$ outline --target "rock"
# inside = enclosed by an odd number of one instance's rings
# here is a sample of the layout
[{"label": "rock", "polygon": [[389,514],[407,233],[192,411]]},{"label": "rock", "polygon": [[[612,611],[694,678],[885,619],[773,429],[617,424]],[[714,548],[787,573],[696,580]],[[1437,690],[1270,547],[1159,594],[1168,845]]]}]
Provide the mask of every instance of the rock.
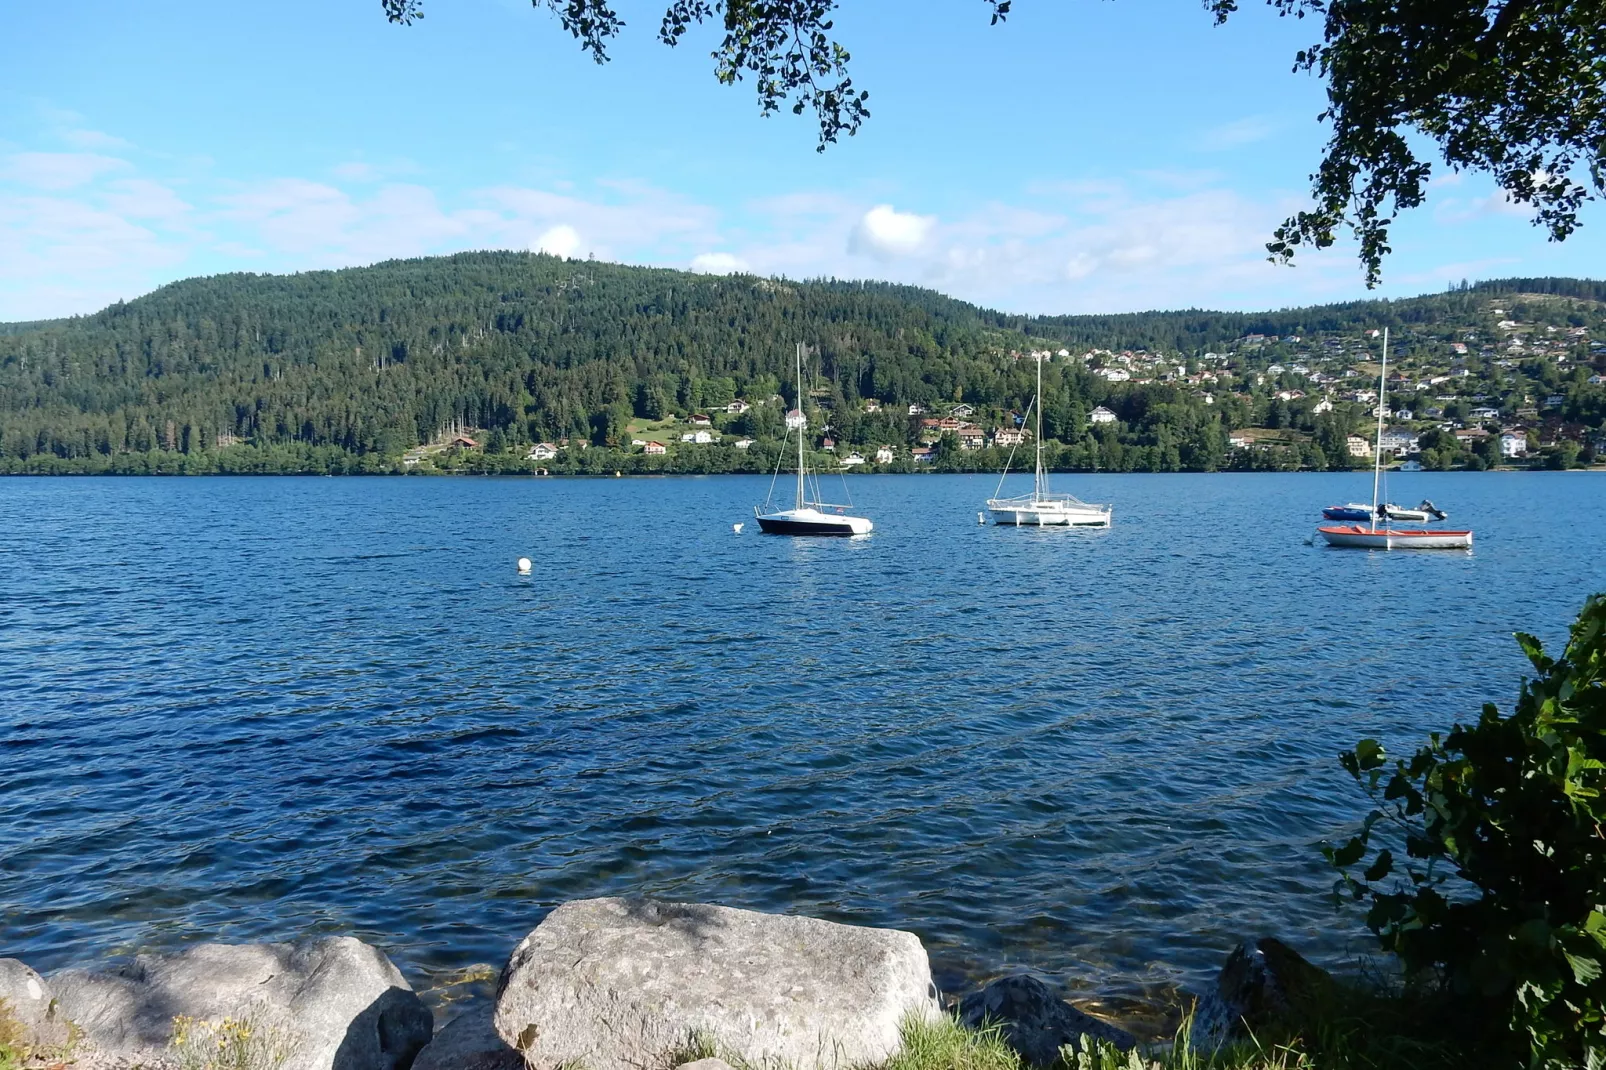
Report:
[{"label": "rock", "polygon": [[1129,1051],[1137,1045],[1137,1039],[1122,1029],[1092,1017],[1066,1003],[1053,988],[1033,976],[1020,974],[995,980],[960,1000],[958,1015],[961,1024],[973,1030],[992,1023],[1000,1025],[1002,1038],[1030,1064],[1047,1067],[1058,1061],[1061,1047],[1068,1045],[1080,1050],[1083,1036],[1107,1042]]},{"label": "rock", "polygon": [[109,1057],[158,1062],[168,1055],[176,1015],[209,1022],[251,1017],[260,1043],[276,1037],[292,1048],[278,1067],[254,1067],[250,1070],[407,1070],[432,1033],[432,1016],[390,960],[380,951],[351,937],[325,937],[288,944],[229,945],[199,944],[177,953],[141,955],[117,969],[76,968],[57,972],[50,979],[64,1013],[80,1027],[96,1050]]},{"label": "rock", "polygon": [[571,902],[558,907],[516,948],[500,980],[494,1022],[499,1035],[523,1054],[533,1070],[553,1070],[563,1064],[584,1064],[588,1070],[631,1070],[663,1064],[693,1041],[708,1043],[740,1064],[829,1070],[884,1062],[901,1048],[900,1025],[907,1016],[938,1016],[927,956],[918,938],[908,932],[843,925],[804,917],[773,915],[715,906],[610,898]]},{"label": "rock", "polygon": [[734,1070],[731,1066],[722,1059],[709,1057],[681,1064],[674,1070]]},{"label": "rock", "polygon": [[1317,1006],[1329,996],[1335,982],[1329,973],[1310,963],[1282,942],[1269,937],[1241,944],[1228,956],[1213,989],[1196,1002],[1190,1043],[1197,1049],[1211,1051],[1231,1041],[1246,1038],[1266,1025],[1308,1007]]},{"label": "rock", "polygon": [[66,1017],[60,1012],[49,986],[41,976],[25,964],[15,959],[0,959],[0,1037],[9,1031],[8,1024],[20,1027],[17,1039],[29,1050],[61,1049],[70,1042],[70,1032]]},{"label": "rock", "polygon": [[493,1022],[494,1007],[488,1005],[464,1012],[448,1023],[418,1055],[411,1070],[523,1070],[524,1062],[521,1056],[496,1033]]}]

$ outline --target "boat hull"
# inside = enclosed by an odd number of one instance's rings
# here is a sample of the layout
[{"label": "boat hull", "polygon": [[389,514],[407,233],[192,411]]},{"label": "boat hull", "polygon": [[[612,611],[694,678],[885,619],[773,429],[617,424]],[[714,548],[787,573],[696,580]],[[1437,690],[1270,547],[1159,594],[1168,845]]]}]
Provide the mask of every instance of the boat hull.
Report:
[{"label": "boat hull", "polygon": [[787,510],[771,514],[760,514],[756,516],[762,532],[766,534],[801,536],[847,537],[868,534],[873,530],[873,523],[865,518],[826,513],[811,509]]},{"label": "boat hull", "polygon": [[1347,505],[1328,507],[1322,510],[1323,517],[1330,520],[1370,520],[1372,516],[1371,507]]},{"label": "boat hull", "polygon": [[995,525],[1018,526],[1110,527],[1111,522],[1111,511],[1106,507],[1085,506],[1080,508],[996,502],[989,502],[988,509]]},{"label": "boat hull", "polygon": [[1347,526],[1321,526],[1316,530],[1332,547],[1392,550],[1399,549],[1436,549],[1467,550],[1472,548],[1473,535],[1471,531],[1449,531],[1394,529],[1383,528],[1375,529],[1359,525]]}]

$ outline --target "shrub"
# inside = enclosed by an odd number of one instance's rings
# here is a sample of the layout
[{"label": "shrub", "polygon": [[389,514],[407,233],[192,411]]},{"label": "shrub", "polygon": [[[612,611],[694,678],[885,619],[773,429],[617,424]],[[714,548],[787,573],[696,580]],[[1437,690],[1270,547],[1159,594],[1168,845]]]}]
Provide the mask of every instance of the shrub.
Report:
[{"label": "shrub", "polygon": [[[1606,1066],[1606,798],[1606,596],[1587,600],[1560,661],[1550,658],[1531,635],[1516,636],[1538,675],[1525,683],[1509,718],[1488,703],[1475,725],[1456,725],[1442,740],[1437,734],[1410,758],[1389,763],[1379,742],[1365,739],[1340,760],[1377,802],[1356,837],[1323,851],[1342,875],[1336,888],[1369,905],[1367,921],[1386,951],[1397,954],[1407,977],[1439,983],[1477,1021],[1494,1023],[1504,1064],[1550,1068]],[[1404,843],[1403,863],[1390,849]]]},{"label": "shrub", "polygon": [[250,1015],[239,1018],[226,1017],[219,1023],[180,1015],[174,1018],[170,1047],[179,1070],[278,1070],[294,1051],[294,1039],[280,1029],[260,1022]]}]

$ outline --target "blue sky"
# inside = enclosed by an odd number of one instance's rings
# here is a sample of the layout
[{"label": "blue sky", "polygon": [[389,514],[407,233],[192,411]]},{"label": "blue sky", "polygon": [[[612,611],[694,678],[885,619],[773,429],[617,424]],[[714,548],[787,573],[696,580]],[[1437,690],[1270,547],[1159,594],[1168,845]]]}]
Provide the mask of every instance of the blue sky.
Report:
[{"label": "blue sky", "polygon": [[[1252,5],[1219,28],[1196,0],[1018,0],[1007,24],[990,28],[982,0],[846,0],[836,26],[874,113],[860,134],[818,155],[809,118],[760,118],[750,86],[720,87],[712,76],[713,27],[671,51],[653,38],[665,0],[617,0],[629,25],[608,66],[593,65],[549,15],[523,0],[426,0],[427,19],[407,29],[387,24],[376,0],[284,0],[271,5],[192,0],[80,0],[71,4],[0,0],[0,321],[85,313],[182,277],[236,270],[284,272],[478,248],[545,249],[569,255],[702,270],[898,279],[1013,312],[1092,312],[1193,306],[1251,309],[1348,299],[1366,294],[1351,246],[1307,256],[1293,269],[1266,264],[1262,246],[1277,222],[1301,205],[1323,141],[1320,83],[1290,71],[1293,53],[1318,29]],[[1555,246],[1481,177],[1439,174],[1428,204],[1397,225],[1383,295],[1439,290],[1450,279],[1546,274],[1600,275],[1606,260],[1606,213],[1591,205],[1582,232]]]}]

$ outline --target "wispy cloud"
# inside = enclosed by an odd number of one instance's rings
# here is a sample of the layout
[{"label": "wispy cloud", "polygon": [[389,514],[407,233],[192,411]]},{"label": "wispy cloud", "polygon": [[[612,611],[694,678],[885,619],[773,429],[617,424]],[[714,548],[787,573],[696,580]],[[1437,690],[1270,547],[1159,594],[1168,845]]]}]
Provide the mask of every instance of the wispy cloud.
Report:
[{"label": "wispy cloud", "polygon": [[1255,115],[1208,128],[1197,136],[1197,147],[1207,151],[1218,151],[1241,147],[1267,139],[1279,129],[1279,124],[1265,116]]},{"label": "wispy cloud", "polygon": [[36,189],[61,190],[86,185],[105,173],[130,169],[131,165],[126,160],[93,153],[22,152],[8,156],[0,167],[0,176],[18,184]]}]

